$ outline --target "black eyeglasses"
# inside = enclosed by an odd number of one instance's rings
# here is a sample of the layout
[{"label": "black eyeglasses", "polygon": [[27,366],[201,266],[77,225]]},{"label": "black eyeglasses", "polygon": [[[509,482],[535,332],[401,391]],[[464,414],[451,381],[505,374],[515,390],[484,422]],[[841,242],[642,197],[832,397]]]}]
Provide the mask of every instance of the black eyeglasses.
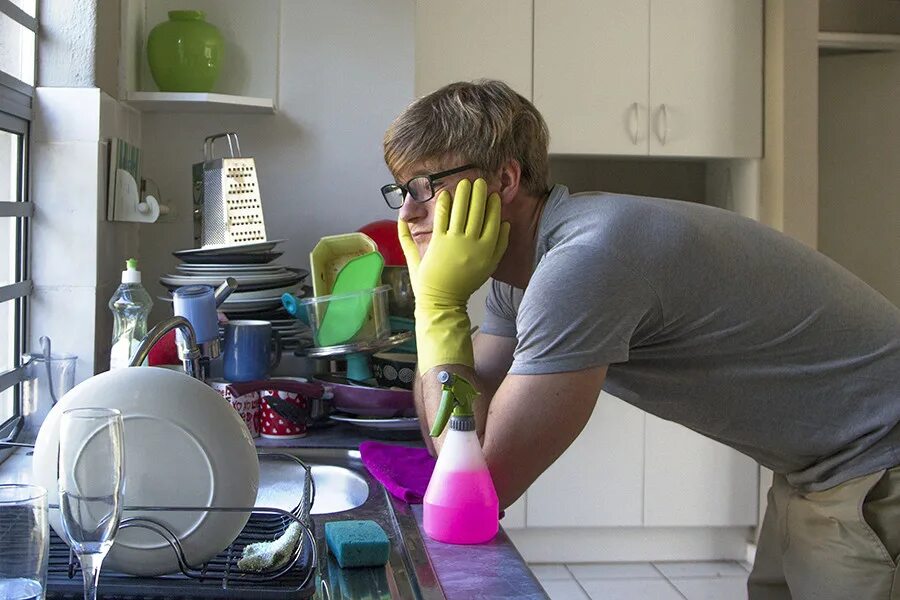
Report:
[{"label": "black eyeglasses", "polygon": [[434,185],[440,178],[461,172],[476,167],[472,163],[452,169],[432,174],[418,176],[411,179],[404,185],[393,183],[382,186],[381,192],[388,206],[393,209],[401,208],[408,192],[414,201],[421,203],[426,202],[434,197]]}]

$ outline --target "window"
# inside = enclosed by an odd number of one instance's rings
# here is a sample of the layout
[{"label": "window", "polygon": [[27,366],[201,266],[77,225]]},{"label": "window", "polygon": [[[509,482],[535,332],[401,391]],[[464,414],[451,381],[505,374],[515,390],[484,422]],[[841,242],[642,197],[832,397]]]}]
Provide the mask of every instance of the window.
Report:
[{"label": "window", "polygon": [[28,223],[33,211],[28,196],[28,181],[29,137],[34,89],[37,20],[36,15],[36,0],[0,0],[0,439],[10,438],[17,430],[22,410],[17,383],[21,381],[20,359],[24,345],[27,302],[32,286],[29,276],[27,259]]}]

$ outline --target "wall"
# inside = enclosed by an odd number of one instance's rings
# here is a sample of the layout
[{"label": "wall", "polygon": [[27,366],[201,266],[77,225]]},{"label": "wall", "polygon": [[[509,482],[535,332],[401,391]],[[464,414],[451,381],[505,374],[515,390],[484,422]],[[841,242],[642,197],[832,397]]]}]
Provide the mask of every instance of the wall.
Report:
[{"label": "wall", "polygon": [[898,149],[900,128],[900,52],[879,54],[858,54],[826,57],[820,61],[820,136],[819,140],[820,210],[819,248],[883,294],[896,305],[900,306],[900,159]]},{"label": "wall", "polygon": [[[321,236],[352,231],[372,220],[397,217],[384,203],[378,188],[393,179],[383,164],[381,145],[383,133],[392,120],[413,98],[414,0],[385,0],[375,3],[359,0],[334,3],[308,0],[282,3],[278,66],[278,113],[273,116],[144,113],[143,124],[144,173],[159,184],[166,201],[173,203],[182,216],[175,222],[141,226],[140,252],[152,295],[163,293],[157,278],[175,266],[171,251],[192,247],[192,225],[190,220],[191,164],[202,159],[202,139],[211,134],[231,130],[239,133],[243,154],[255,157],[269,238],[287,240],[278,248],[285,252],[279,263],[306,267],[310,250]],[[158,301],[152,316],[153,321],[171,313],[171,307]]]},{"label": "wall", "polygon": [[[112,324],[107,302],[119,282],[124,257],[137,252],[137,228],[134,224],[106,222],[106,139],[117,136],[137,144],[140,140],[140,115],[112,98],[117,78],[118,18],[98,15],[98,0],[75,0],[71,2],[42,1],[39,8],[41,34],[31,153],[31,191],[35,209],[31,241],[32,278],[35,286],[30,305],[29,348],[38,348],[38,337],[48,334],[54,342],[54,351],[78,354],[77,377],[78,381],[107,368]],[[101,0],[104,8],[117,14],[118,2]],[[101,83],[109,92],[101,91]]]},{"label": "wall", "polygon": [[701,160],[670,160],[583,158],[555,156],[551,160],[551,180],[565,184],[573,192],[600,190],[610,192],[669,198],[704,203],[705,197],[706,163]]},{"label": "wall", "polygon": [[761,167],[761,196],[760,217],[763,222],[790,235],[815,248],[817,237],[817,189],[818,185],[817,160],[817,64],[818,4],[816,0],[766,0],[765,5],[765,127],[764,156]]},{"label": "wall", "polygon": [[893,0],[820,0],[820,11],[819,22],[821,31],[840,32],[890,33],[900,34],[900,2]]}]

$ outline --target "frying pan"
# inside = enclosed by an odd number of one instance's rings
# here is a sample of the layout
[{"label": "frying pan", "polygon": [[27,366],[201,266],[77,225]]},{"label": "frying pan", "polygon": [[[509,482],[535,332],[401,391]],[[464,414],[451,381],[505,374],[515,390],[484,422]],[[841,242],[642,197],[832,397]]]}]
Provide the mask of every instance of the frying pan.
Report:
[{"label": "frying pan", "polygon": [[380,388],[361,385],[338,375],[316,375],[314,380],[330,388],[333,395],[332,404],[335,409],[361,416],[383,417],[387,418],[392,417],[415,416],[415,409],[412,391],[398,388]]}]

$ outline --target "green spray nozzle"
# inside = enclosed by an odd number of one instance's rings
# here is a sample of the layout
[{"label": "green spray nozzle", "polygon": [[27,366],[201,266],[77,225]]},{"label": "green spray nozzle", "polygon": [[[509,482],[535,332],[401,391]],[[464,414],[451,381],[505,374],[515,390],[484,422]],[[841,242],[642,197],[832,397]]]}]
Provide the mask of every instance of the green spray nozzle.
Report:
[{"label": "green spray nozzle", "polygon": [[126,260],[126,269],[129,270],[136,270],[137,268],[137,260],[133,258],[130,258]]},{"label": "green spray nozzle", "polygon": [[440,436],[452,415],[457,417],[474,416],[473,407],[473,401],[479,393],[470,382],[458,375],[441,370],[438,374],[438,380],[442,387],[441,400],[436,418],[430,432],[431,438]]}]

